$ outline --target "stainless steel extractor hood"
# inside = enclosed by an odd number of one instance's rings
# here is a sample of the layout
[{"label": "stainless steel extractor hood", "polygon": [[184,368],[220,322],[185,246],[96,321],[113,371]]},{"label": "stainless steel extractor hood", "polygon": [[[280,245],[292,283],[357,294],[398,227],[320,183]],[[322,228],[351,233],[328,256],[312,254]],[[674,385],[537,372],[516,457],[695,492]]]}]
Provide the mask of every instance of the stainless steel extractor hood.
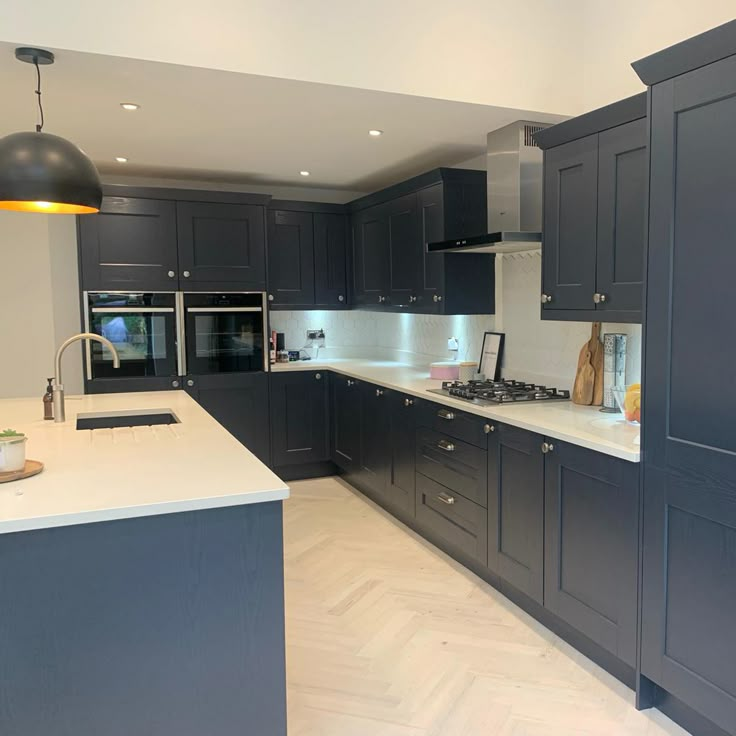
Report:
[{"label": "stainless steel extractor hood", "polygon": [[541,245],[543,154],[534,142],[534,133],[550,125],[526,121],[519,121],[487,134],[487,172],[488,232],[460,239],[429,243],[426,248],[431,252],[474,253],[505,253],[539,249]]}]

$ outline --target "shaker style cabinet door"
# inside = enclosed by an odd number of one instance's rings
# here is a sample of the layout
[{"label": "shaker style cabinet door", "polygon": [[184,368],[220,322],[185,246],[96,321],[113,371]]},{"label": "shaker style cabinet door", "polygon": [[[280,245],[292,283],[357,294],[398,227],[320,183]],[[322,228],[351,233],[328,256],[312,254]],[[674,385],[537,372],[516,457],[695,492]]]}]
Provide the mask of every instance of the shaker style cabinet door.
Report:
[{"label": "shaker style cabinet door", "polygon": [[390,474],[390,434],[391,408],[390,403],[392,392],[379,386],[363,382],[360,387],[361,397],[360,469],[359,474],[362,483],[382,498],[385,496]]},{"label": "shaker style cabinet door", "polygon": [[595,306],[597,311],[626,311],[641,312],[643,292],[643,273],[646,231],[646,203],[648,183],[647,120],[643,118],[599,133],[597,252],[597,268],[596,291],[606,298]]},{"label": "shaker style cabinet door", "polygon": [[304,372],[271,373],[271,412],[272,464],[275,468],[292,465],[323,462],[329,460],[328,445],[328,374],[324,371],[314,371]]},{"label": "shaker style cabinet door", "polygon": [[629,665],[635,667],[638,564],[639,465],[556,440],[548,440],[553,450],[545,455],[545,572],[544,605],[563,620]]},{"label": "shaker style cabinet door", "polygon": [[544,303],[544,310],[590,310],[596,306],[593,300],[596,289],[596,251],[598,164],[598,133],[547,150],[544,157],[543,294],[548,298]]},{"label": "shaker style cabinet door", "polygon": [[382,203],[357,213],[354,217],[354,253],[355,299],[357,305],[379,305],[387,302],[390,295],[389,228],[387,207]]},{"label": "shaker style cabinet door", "polygon": [[390,270],[390,303],[396,306],[400,305],[409,306],[416,302],[421,272],[423,247],[420,238],[417,204],[417,195],[413,193],[397,198],[388,204],[388,223]]},{"label": "shaker style cabinet door", "polygon": [[315,267],[313,229],[313,218],[312,213],[269,209],[267,215],[268,257],[268,295],[269,303],[275,305],[313,305],[315,301]]},{"label": "shaker style cabinet door", "polygon": [[331,378],[332,395],[331,406],[332,410],[331,423],[331,435],[330,452],[332,461],[346,473],[353,473],[359,471],[360,461],[361,421],[361,397],[360,382],[335,373]]},{"label": "shaker style cabinet door", "polygon": [[543,603],[544,539],[544,455],[541,448],[545,438],[537,434],[506,425],[496,425],[496,431],[488,436],[488,567],[500,577],[539,603]]},{"label": "shaker style cabinet door", "polygon": [[178,237],[179,241],[180,280],[182,290],[264,290],[266,281],[265,226],[265,208],[259,205],[195,202],[178,202],[177,207]]},{"label": "shaker style cabinet door", "polygon": [[[642,673],[731,734],[736,723],[736,641],[733,630],[736,601],[736,394],[733,388],[736,345],[732,335],[724,339],[721,325],[733,311],[733,279],[736,272],[736,138],[736,56],[731,56],[651,87],[651,144],[645,384],[643,422],[645,457],[644,477],[642,655]],[[698,377],[694,396],[693,377]]]},{"label": "shaker style cabinet door", "polygon": [[314,269],[315,303],[319,306],[348,306],[347,277],[348,221],[347,215],[336,213],[315,213],[313,217],[314,229]]},{"label": "shaker style cabinet door", "polygon": [[88,291],[101,290],[122,290],[177,291],[179,274],[177,250],[176,204],[170,201],[124,197],[105,197],[98,215],[78,217],[78,227],[82,288]]}]

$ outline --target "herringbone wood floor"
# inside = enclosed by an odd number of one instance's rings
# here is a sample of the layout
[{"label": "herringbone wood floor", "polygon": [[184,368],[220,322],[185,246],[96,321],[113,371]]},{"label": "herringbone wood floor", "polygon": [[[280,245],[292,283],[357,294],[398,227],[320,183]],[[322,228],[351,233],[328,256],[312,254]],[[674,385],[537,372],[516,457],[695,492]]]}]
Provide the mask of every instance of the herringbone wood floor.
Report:
[{"label": "herringbone wood floor", "polygon": [[657,711],[637,712],[633,706],[633,693],[552,634],[471,573],[462,568],[337,479],[329,478],[292,483],[292,497],[285,504],[287,663],[290,736],[681,736],[686,733]]}]

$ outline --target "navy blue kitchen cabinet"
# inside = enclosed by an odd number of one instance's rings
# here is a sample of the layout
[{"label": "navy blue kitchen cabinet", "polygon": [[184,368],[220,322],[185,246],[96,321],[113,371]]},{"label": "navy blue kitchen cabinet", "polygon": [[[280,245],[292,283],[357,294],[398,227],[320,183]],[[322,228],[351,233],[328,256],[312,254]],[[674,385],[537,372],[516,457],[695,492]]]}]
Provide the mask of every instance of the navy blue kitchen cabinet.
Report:
[{"label": "navy blue kitchen cabinet", "polygon": [[356,473],[360,469],[361,431],[361,382],[339,374],[333,374],[330,379],[331,389],[331,419],[330,454],[332,462],[345,473],[350,474]]},{"label": "navy blue kitchen cabinet", "polygon": [[544,436],[508,425],[496,424],[488,436],[488,565],[491,571],[539,604],[543,604],[544,575]]},{"label": "navy blue kitchen cabinet", "polygon": [[313,225],[313,217],[311,213],[269,208],[267,212],[268,262],[268,299],[271,305],[315,305],[315,271]]},{"label": "navy blue kitchen cabinet", "polygon": [[642,306],[646,199],[648,172],[646,94],[638,95],[540,131],[534,138],[544,150],[544,186],[542,272],[542,318],[558,320],[640,322]]},{"label": "navy blue kitchen cabinet", "polygon": [[175,202],[129,196],[105,196],[99,213],[93,217],[77,217],[81,280],[83,290],[94,291],[102,290],[121,291],[129,290],[172,291],[178,288],[178,258]]},{"label": "navy blue kitchen cabinet", "polygon": [[391,400],[393,392],[383,387],[368,383],[362,383],[360,387],[361,410],[360,415],[360,461],[357,481],[359,485],[373,493],[381,500],[386,496],[390,475],[390,460]]},{"label": "navy blue kitchen cabinet", "polygon": [[415,515],[415,473],[416,469],[415,450],[415,442],[418,420],[425,402],[421,399],[394,391],[389,398],[391,417],[391,431],[389,447],[390,457],[390,470],[385,498],[387,506],[411,517]]},{"label": "navy blue kitchen cabinet", "polygon": [[736,592],[736,393],[733,389],[736,341],[724,337],[720,327],[732,310],[736,249],[734,245],[734,207],[736,192],[736,22],[732,22],[633,64],[641,79],[651,86],[649,213],[643,429],[644,471],[642,617],[641,672],[655,687],[649,701],[667,712],[672,696],[732,735],[736,730],[736,637],[734,630]]},{"label": "navy blue kitchen cabinet", "polygon": [[348,220],[344,205],[274,200],[267,210],[268,294],[269,306],[273,309],[347,308],[350,304],[347,283]]},{"label": "navy blue kitchen cabinet", "polygon": [[177,206],[177,226],[179,246],[180,282],[183,290],[265,290],[266,283],[265,208],[258,205],[211,202],[188,202],[178,201]]},{"label": "navy blue kitchen cabinet", "polygon": [[270,387],[271,399],[270,403],[272,463],[277,472],[286,466],[307,465],[327,462],[329,458],[328,374],[323,371],[295,371],[271,374]]},{"label": "navy blue kitchen cabinet", "polygon": [[184,379],[185,389],[206,411],[265,464],[270,464],[269,401],[269,375],[265,373],[224,373],[209,375],[191,375]]},{"label": "navy blue kitchen cabinet", "polygon": [[271,198],[265,195],[112,185],[104,186],[104,195],[101,213],[92,218],[78,217],[78,243],[82,290],[155,291],[230,291],[265,290],[265,206]]},{"label": "navy blue kitchen cabinet", "polygon": [[635,667],[638,567],[639,465],[549,438],[546,446],[544,483],[545,501],[544,606],[564,621],[630,666]]},{"label": "navy blue kitchen cabinet", "polygon": [[487,230],[487,213],[485,172],[480,171],[442,168],[431,171],[351,203],[353,240],[353,270],[355,301],[357,306],[393,311],[445,314],[491,314],[495,312],[494,281],[494,256],[486,254],[427,254],[426,243],[457,237],[476,235]]}]

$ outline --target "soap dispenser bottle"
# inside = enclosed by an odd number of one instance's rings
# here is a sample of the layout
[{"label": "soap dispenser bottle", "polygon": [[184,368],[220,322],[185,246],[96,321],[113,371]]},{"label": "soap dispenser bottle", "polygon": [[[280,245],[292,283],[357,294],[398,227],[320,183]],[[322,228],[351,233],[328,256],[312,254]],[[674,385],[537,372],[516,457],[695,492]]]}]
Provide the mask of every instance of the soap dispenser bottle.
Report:
[{"label": "soap dispenser bottle", "polygon": [[47,378],[48,384],[47,388],[43,398],[44,416],[44,420],[54,420],[53,403],[53,382],[54,378]]}]

